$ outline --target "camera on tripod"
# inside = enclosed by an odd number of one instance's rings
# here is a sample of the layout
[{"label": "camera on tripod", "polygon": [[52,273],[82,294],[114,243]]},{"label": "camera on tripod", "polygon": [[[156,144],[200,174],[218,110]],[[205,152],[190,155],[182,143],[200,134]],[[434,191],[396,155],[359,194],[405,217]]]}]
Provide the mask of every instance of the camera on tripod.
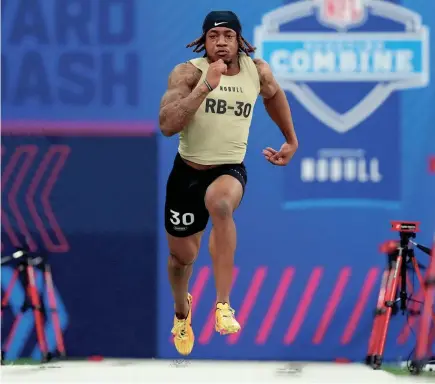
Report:
[{"label": "camera on tripod", "polygon": [[[52,274],[50,265],[45,254],[31,252],[26,243],[26,247],[16,248],[12,254],[1,258],[1,266],[13,266],[14,272],[2,298],[1,305],[2,318],[5,309],[9,307],[9,301],[15,284],[20,281],[23,287],[25,294],[23,303],[20,309],[20,314],[15,317],[11,330],[2,346],[1,355],[1,363],[3,364],[16,330],[25,313],[30,310],[33,312],[34,317],[37,340],[42,356],[42,363],[47,362],[51,360],[54,354],[48,350],[45,332],[45,324],[48,317],[47,311],[51,314],[57,349],[57,353],[62,357],[66,357],[64,342],[58,314]],[[38,291],[36,276],[36,269],[40,269],[43,275],[44,286],[48,302],[48,308],[45,308],[42,297],[43,293]]]},{"label": "camera on tripod", "polygon": [[[429,256],[433,256],[434,249],[429,248],[415,242],[416,233],[420,231],[420,222],[391,221],[391,230],[399,233],[399,241],[390,241],[381,248],[388,254],[388,262],[382,277],[373,326],[369,341],[368,353],[366,359],[366,363],[377,369],[381,368],[389,325],[391,317],[400,311],[405,314],[422,316],[415,352],[415,357],[411,364],[412,368],[411,373],[419,374],[429,357],[429,337],[431,320],[435,321],[435,315],[432,308],[434,299],[435,281],[434,277],[435,263],[435,257],[430,258],[430,265],[424,278],[421,272],[425,267],[417,261],[413,247],[418,248]],[[409,269],[414,270],[416,274],[421,287],[426,294],[423,303],[413,299],[407,293],[407,284],[408,278],[407,273]],[[423,305],[423,310],[413,311],[408,308],[408,301],[413,301]]]}]

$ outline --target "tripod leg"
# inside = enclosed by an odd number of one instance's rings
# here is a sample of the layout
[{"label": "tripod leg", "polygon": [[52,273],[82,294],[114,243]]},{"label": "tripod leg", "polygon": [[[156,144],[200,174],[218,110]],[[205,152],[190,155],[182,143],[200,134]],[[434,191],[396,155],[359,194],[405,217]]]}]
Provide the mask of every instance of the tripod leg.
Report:
[{"label": "tripod leg", "polygon": [[38,343],[43,357],[42,359],[44,362],[48,360],[48,351],[45,337],[43,317],[42,314],[42,309],[39,295],[36,284],[35,274],[33,266],[29,265],[27,266],[28,284],[29,282],[28,292],[31,302],[33,309],[35,321],[35,325]]},{"label": "tripod leg", "polygon": [[8,304],[13,288],[14,287],[17,280],[18,280],[19,274],[19,270],[17,269],[15,269],[13,275],[9,284],[5,292],[5,294],[1,302],[1,309],[3,314],[3,310]]},{"label": "tripod leg", "polygon": [[381,318],[379,321],[379,342],[377,346],[373,366],[374,369],[378,369],[381,367],[387,334],[390,320],[395,299],[397,292],[399,280],[401,273],[400,273],[403,260],[402,249],[400,249],[399,254],[395,262],[393,262],[393,266],[388,280],[385,296],[385,313],[381,314]]},{"label": "tripod leg", "polygon": [[417,333],[417,340],[415,352],[415,360],[414,365],[419,371],[424,363],[427,358],[429,358],[428,354],[431,323],[432,312],[432,308],[434,303],[435,290],[435,286],[427,289],[425,299],[421,316],[420,326]]},{"label": "tripod leg", "polygon": [[417,260],[415,257],[412,257],[411,262],[419,283],[422,289],[424,290],[424,278],[419,267]]},{"label": "tripod leg", "polygon": [[[5,294],[1,301],[1,316],[3,315],[3,311],[7,306],[14,287],[18,279],[20,271],[17,267],[14,272],[10,282],[5,292]],[[18,326],[20,319],[21,321],[22,313],[15,318],[11,331],[5,343],[5,350],[2,346],[1,353],[1,361],[3,364],[4,358],[4,354],[9,348],[11,342]],[[3,325],[3,322],[0,323]]]},{"label": "tripod leg", "polygon": [[375,354],[377,345],[379,341],[379,330],[381,315],[385,310],[384,301],[385,303],[385,297],[386,287],[389,277],[391,270],[386,268],[383,273],[381,283],[375,314],[372,331],[370,336],[367,356],[366,359],[366,363],[370,365],[372,364]]},{"label": "tripod leg", "polygon": [[11,344],[13,340],[19,325],[22,319],[25,312],[25,309],[24,312],[20,312],[16,317],[13,323],[12,327],[6,340],[3,346],[2,347],[2,356],[8,352]]},{"label": "tripod leg", "polygon": [[60,323],[59,316],[57,309],[57,304],[54,289],[54,287],[50,265],[46,264],[44,272],[45,280],[46,285],[49,304],[49,309],[51,313],[56,341],[58,351],[62,357],[65,357],[66,355],[62,331]]},{"label": "tripod leg", "polygon": [[[417,340],[415,354],[415,360],[413,363],[417,374],[420,373],[426,359],[429,358],[429,348],[431,328],[431,318],[434,317],[433,308],[435,300],[435,247],[433,247],[431,258],[427,273],[426,282],[422,281],[422,288],[426,287],[423,308],[421,316],[420,326],[417,335]],[[418,270],[418,266],[417,264],[416,270]]]}]

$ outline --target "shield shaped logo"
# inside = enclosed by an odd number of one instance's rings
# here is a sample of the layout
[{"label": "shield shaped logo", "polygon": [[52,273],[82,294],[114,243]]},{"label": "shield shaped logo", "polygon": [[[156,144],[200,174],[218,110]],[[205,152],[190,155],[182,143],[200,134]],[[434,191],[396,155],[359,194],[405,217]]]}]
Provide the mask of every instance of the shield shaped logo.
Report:
[{"label": "shield shaped logo", "polygon": [[319,20],[322,24],[327,25],[341,29],[345,29],[351,26],[359,25],[365,21],[366,13],[366,9],[363,5],[362,0],[324,0],[320,7],[319,16]]},{"label": "shield shaped logo", "polygon": [[[292,93],[307,110],[325,125],[340,133],[345,133],[357,126],[375,112],[394,91],[414,88],[425,87],[429,81],[429,63],[428,30],[422,24],[420,15],[403,7],[379,0],[303,0],[276,9],[264,15],[260,26],[254,30],[255,45],[259,48],[256,55],[269,63],[276,78],[282,88]],[[376,84],[369,93],[345,112],[339,112],[318,96],[310,83],[337,83],[368,82]],[[402,24],[405,32],[347,32],[350,28],[364,23],[370,13]],[[336,29],[336,33],[296,32],[281,32],[280,27],[296,20],[316,15],[320,24]]]}]

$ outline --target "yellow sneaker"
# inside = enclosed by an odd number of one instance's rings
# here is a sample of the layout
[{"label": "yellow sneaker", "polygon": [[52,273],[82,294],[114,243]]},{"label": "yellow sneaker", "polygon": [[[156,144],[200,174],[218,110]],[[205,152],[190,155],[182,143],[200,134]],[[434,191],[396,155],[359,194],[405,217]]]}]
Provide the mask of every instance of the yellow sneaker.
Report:
[{"label": "yellow sneaker", "polygon": [[181,320],[174,316],[174,325],[171,332],[174,337],[174,344],[178,352],[182,355],[189,355],[193,349],[195,337],[193,331],[191,324],[191,318],[192,296],[188,294],[189,311],[188,315],[186,319]]},{"label": "yellow sneaker", "polygon": [[218,303],[216,306],[216,311],[215,315],[216,317],[216,321],[215,330],[222,335],[237,333],[241,329],[240,325],[237,321],[234,316],[235,312],[227,303]]}]

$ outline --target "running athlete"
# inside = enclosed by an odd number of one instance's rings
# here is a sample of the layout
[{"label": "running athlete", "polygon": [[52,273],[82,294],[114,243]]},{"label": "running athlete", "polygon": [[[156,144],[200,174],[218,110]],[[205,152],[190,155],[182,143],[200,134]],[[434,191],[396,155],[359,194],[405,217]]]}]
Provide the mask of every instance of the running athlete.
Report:
[{"label": "running athlete", "polygon": [[168,88],[161,101],[159,118],[161,131],[166,136],[179,135],[179,148],[167,182],[165,212],[165,221],[169,250],[168,273],[175,305],[175,314],[172,332],[176,349],[182,355],[190,354],[194,344],[194,335],[191,323],[192,296],[187,292],[193,264],[198,254],[202,235],[210,216],[212,224],[209,245],[213,266],[216,289],[216,331],[224,335],[238,332],[240,328],[230,304],[230,298],[236,242],[236,229],[232,214],[241,202],[247,181],[247,173],[243,163],[254,106],[259,94],[263,97],[265,108],[286,139],[279,151],[269,147],[263,150],[264,158],[274,165],[283,166],[288,163],[296,151],[298,144],[286,95],[276,82],[267,62],[248,56],[256,50],[241,36],[242,28],[238,18],[232,11],[212,11],[203,21],[203,35],[186,47],[194,47],[194,52],[206,52],[202,58],[196,58],[176,66],[169,77]]}]

